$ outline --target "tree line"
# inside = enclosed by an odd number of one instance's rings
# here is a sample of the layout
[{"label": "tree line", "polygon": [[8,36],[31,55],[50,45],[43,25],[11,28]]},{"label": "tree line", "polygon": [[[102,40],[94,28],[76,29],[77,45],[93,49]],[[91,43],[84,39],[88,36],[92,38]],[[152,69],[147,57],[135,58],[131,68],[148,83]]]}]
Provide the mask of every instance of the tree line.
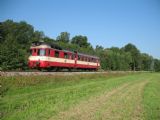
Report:
[{"label": "tree line", "polygon": [[7,20],[3,22],[0,22],[0,69],[1,71],[6,70],[28,70],[27,62],[28,58],[31,44],[36,41],[42,41],[56,44],[67,50],[77,51],[83,53],[93,55],[100,57],[101,67],[101,69],[106,70],[126,70],[139,71],[143,70],[148,71],[160,71],[160,60],[154,58],[150,55],[146,53],[141,53],[139,49],[134,45],[130,43],[121,48],[116,47],[106,48],[102,46],[97,45],[96,48],[92,48],[94,47],[88,41],[88,40],[87,36],[79,35],[73,36],[75,37],[70,38],[70,34],[67,32],[61,32],[55,39],[47,37],[42,31],[39,31],[35,30],[33,26],[29,24],[24,21],[19,22],[15,22],[11,20]]}]

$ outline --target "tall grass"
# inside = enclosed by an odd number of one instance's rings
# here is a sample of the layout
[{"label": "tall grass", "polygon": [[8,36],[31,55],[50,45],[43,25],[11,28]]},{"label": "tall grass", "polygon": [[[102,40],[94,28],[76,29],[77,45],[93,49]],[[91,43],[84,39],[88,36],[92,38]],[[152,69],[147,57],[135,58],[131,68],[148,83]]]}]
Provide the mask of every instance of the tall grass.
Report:
[{"label": "tall grass", "polygon": [[126,74],[127,73],[119,74],[109,74],[105,73],[101,74],[96,73],[94,74],[83,74],[73,75],[69,75],[63,76],[65,75],[51,75],[45,76],[47,75],[28,76],[16,76],[4,77],[6,76],[0,77],[1,91],[1,95],[4,96],[7,92],[8,91],[12,89],[16,89],[29,86],[34,86],[46,84],[56,84],[60,85],[74,83],[74,82],[78,83],[80,81],[84,80],[100,78],[109,78],[115,76],[121,76]]}]

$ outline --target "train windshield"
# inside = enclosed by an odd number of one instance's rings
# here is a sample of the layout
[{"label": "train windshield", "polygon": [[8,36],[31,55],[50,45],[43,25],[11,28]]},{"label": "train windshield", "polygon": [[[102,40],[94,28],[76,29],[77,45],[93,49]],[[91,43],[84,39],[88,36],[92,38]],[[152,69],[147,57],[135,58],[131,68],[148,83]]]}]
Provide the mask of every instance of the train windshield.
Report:
[{"label": "train windshield", "polygon": [[38,49],[38,55],[40,56],[44,56],[45,54],[45,49]]}]

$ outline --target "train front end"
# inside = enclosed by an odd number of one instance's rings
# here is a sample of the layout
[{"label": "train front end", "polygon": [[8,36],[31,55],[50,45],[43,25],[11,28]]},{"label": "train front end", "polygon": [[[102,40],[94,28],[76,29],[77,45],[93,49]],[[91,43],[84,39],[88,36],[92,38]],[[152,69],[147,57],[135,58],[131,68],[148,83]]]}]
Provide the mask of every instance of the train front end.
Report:
[{"label": "train front end", "polygon": [[47,51],[49,48],[49,46],[47,45],[43,45],[45,44],[41,45],[43,44],[32,44],[31,48],[30,49],[30,55],[28,59],[28,64],[29,68],[37,68],[35,69],[47,68],[48,66],[48,59],[46,55]]}]

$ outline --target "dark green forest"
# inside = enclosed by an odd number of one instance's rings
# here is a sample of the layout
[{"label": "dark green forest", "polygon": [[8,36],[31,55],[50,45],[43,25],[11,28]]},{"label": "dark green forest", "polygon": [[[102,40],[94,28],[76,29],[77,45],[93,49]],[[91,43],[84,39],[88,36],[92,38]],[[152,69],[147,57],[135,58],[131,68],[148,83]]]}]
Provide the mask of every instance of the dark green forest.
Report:
[{"label": "dark green forest", "polygon": [[154,58],[150,55],[146,53],[141,53],[139,49],[134,45],[132,43],[128,43],[128,44],[121,48],[116,47],[106,48],[103,47],[98,45],[94,48],[88,41],[88,40],[87,36],[79,35],[77,35],[72,38],[70,38],[70,34],[67,32],[62,32],[55,38],[51,38],[47,36],[41,31],[35,30],[33,26],[29,24],[24,21],[19,22],[15,22],[11,20],[7,20],[3,22],[0,22],[0,71],[8,71],[15,70],[20,71],[29,69],[27,65],[28,56],[30,55],[29,50],[30,52],[30,46],[32,42],[37,41],[42,41],[47,42],[54,43],[60,46],[64,49],[73,51],[77,51],[83,53],[93,55],[100,57],[101,65],[101,69],[104,70],[120,70],[147,71],[160,71],[160,60]]}]

